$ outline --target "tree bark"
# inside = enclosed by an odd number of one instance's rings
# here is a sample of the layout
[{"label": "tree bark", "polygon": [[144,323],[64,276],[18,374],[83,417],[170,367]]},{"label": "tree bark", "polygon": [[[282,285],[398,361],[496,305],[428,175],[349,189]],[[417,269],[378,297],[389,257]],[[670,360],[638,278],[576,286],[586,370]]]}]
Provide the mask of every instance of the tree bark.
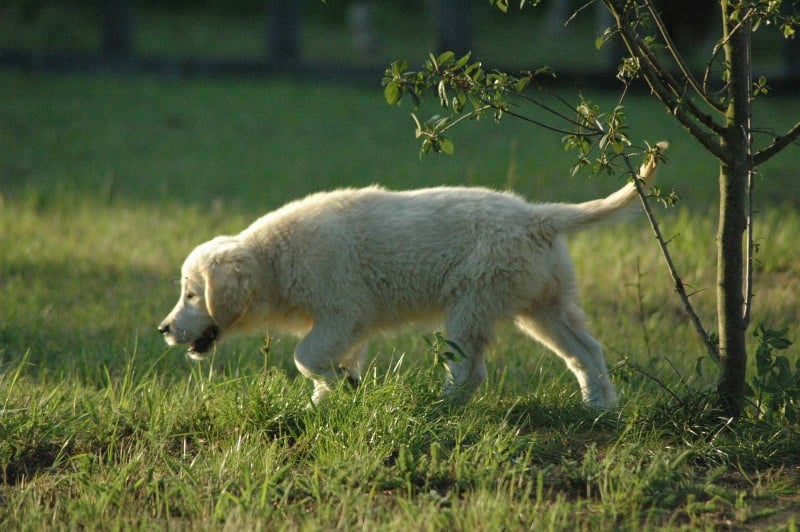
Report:
[{"label": "tree bark", "polygon": [[753,167],[750,133],[751,99],[750,30],[748,22],[736,23],[730,19],[728,1],[722,0],[725,39],[725,56],[730,66],[728,107],[726,115],[726,129],[722,139],[725,157],[721,162],[719,181],[720,191],[720,208],[717,238],[718,261],[717,268],[717,304],[720,362],[721,366],[717,389],[722,409],[729,416],[736,417],[742,412],[746,387],[747,350],[746,343],[747,320],[745,315],[744,274],[744,257],[743,244],[748,212],[748,183]]}]

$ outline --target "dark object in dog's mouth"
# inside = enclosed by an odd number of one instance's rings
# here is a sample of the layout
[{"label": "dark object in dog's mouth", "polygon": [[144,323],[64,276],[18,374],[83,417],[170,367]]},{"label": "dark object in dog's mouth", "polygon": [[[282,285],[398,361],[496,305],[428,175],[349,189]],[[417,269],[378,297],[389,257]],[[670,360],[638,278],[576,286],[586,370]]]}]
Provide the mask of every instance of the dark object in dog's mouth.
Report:
[{"label": "dark object in dog's mouth", "polygon": [[196,339],[189,344],[189,352],[201,354],[207,352],[213,345],[219,333],[219,328],[215,325],[211,325],[203,331],[199,338]]}]

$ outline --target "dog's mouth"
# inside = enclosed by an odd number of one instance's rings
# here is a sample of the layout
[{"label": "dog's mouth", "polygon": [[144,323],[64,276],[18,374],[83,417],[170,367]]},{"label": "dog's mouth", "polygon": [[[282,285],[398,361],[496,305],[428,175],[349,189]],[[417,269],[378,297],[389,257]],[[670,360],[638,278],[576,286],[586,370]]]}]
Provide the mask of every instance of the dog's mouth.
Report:
[{"label": "dog's mouth", "polygon": [[189,344],[189,354],[204,354],[213,346],[219,334],[219,328],[215,325],[211,325],[204,330],[199,337]]}]

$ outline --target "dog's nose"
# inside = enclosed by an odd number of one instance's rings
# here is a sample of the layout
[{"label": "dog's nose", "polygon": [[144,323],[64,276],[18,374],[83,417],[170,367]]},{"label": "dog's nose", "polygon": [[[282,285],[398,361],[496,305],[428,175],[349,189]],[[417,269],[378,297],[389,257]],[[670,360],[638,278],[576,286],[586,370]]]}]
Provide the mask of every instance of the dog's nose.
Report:
[{"label": "dog's nose", "polygon": [[170,327],[168,323],[162,323],[158,326],[158,330],[162,335],[168,333],[170,329]]}]

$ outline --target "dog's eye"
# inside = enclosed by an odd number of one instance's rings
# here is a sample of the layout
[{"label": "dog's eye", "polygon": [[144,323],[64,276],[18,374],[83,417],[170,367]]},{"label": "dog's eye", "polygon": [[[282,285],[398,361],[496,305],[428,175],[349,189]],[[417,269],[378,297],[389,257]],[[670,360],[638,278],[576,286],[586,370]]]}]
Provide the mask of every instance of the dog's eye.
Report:
[{"label": "dog's eye", "polygon": [[192,292],[188,292],[185,294],[185,298],[188,300],[194,299],[196,296],[197,295]]}]

